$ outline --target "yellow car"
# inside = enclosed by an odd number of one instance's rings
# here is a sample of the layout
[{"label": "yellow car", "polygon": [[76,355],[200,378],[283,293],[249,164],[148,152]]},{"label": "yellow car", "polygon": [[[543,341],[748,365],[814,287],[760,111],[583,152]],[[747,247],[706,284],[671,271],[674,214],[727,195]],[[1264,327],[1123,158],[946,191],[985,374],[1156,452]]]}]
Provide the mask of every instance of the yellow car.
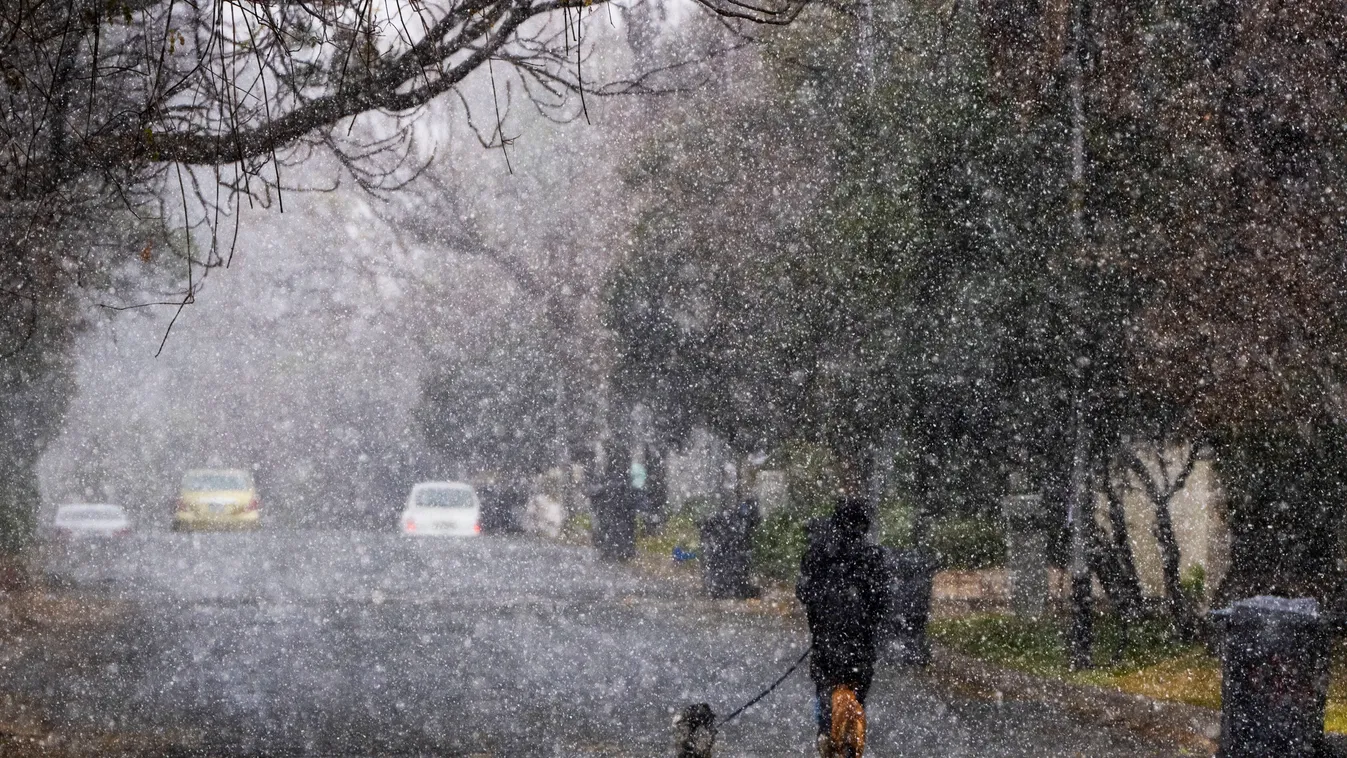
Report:
[{"label": "yellow car", "polygon": [[204,528],[210,529],[251,528],[260,526],[260,504],[251,472],[240,469],[196,469],[187,471],[183,478],[172,527],[176,530]]}]

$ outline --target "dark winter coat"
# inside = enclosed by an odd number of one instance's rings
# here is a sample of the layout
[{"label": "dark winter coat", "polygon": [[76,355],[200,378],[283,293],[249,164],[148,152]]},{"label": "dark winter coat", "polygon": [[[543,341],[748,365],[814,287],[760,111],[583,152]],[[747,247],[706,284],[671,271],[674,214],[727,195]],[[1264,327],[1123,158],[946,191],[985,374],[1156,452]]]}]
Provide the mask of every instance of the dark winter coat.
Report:
[{"label": "dark winter coat", "polygon": [[592,536],[594,545],[601,557],[610,560],[627,560],[635,556],[635,511],[631,488],[624,472],[618,468],[609,471],[600,484],[590,497],[594,520]]},{"label": "dark winter coat", "polygon": [[847,515],[840,507],[838,513],[826,519],[814,519],[806,526],[807,546],[801,562],[801,574],[795,593],[805,607],[814,647],[811,657],[811,676],[817,684],[831,686],[843,683],[868,690],[877,655],[877,638],[887,599],[887,575],[882,549],[866,540],[868,518]]}]

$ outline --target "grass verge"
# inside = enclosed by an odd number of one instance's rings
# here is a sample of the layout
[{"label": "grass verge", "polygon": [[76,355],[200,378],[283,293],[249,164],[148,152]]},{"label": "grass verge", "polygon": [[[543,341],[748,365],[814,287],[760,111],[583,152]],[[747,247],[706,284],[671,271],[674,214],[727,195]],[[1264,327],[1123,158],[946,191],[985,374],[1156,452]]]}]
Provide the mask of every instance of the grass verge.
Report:
[{"label": "grass verge", "polygon": [[[933,641],[983,661],[1045,677],[1110,687],[1157,700],[1180,702],[1219,710],[1221,702],[1221,662],[1200,645],[1180,645],[1169,640],[1166,624],[1146,622],[1135,627],[1125,641],[1117,624],[1107,618],[1096,619],[1095,668],[1088,671],[1071,671],[1066,652],[1067,619],[1056,617],[1028,620],[1002,614],[981,614],[959,618],[932,619],[929,632]],[[1347,642],[1334,646],[1331,681],[1325,720],[1326,731],[1347,733]]]}]

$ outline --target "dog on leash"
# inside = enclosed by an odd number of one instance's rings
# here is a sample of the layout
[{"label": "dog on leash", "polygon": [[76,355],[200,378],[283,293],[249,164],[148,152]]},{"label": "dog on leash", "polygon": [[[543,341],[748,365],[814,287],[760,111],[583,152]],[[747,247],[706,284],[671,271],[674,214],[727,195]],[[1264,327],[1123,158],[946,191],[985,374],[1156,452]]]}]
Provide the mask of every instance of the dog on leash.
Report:
[{"label": "dog on leash", "polygon": [[714,713],[707,703],[698,703],[686,707],[674,718],[675,744],[676,758],[713,758],[713,748],[717,733]]},{"label": "dog on leash", "polygon": [[863,706],[859,701],[853,689],[848,686],[842,685],[835,688],[831,694],[831,728],[826,740],[826,758],[862,758],[865,747],[866,720]]}]

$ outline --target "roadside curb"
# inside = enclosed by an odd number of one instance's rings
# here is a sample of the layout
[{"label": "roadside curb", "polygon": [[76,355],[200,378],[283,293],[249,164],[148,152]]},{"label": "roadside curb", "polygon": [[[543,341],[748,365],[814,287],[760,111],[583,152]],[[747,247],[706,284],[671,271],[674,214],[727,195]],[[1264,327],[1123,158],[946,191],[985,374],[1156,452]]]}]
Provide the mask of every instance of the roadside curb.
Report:
[{"label": "roadside curb", "polygon": [[1155,740],[1191,754],[1215,755],[1220,731],[1220,711],[1187,704],[1155,700],[1112,688],[1050,679],[996,666],[937,645],[932,645],[931,663],[917,675],[932,679],[945,688],[958,693],[992,700],[1007,699],[1051,704],[1089,723],[1121,729]]}]

